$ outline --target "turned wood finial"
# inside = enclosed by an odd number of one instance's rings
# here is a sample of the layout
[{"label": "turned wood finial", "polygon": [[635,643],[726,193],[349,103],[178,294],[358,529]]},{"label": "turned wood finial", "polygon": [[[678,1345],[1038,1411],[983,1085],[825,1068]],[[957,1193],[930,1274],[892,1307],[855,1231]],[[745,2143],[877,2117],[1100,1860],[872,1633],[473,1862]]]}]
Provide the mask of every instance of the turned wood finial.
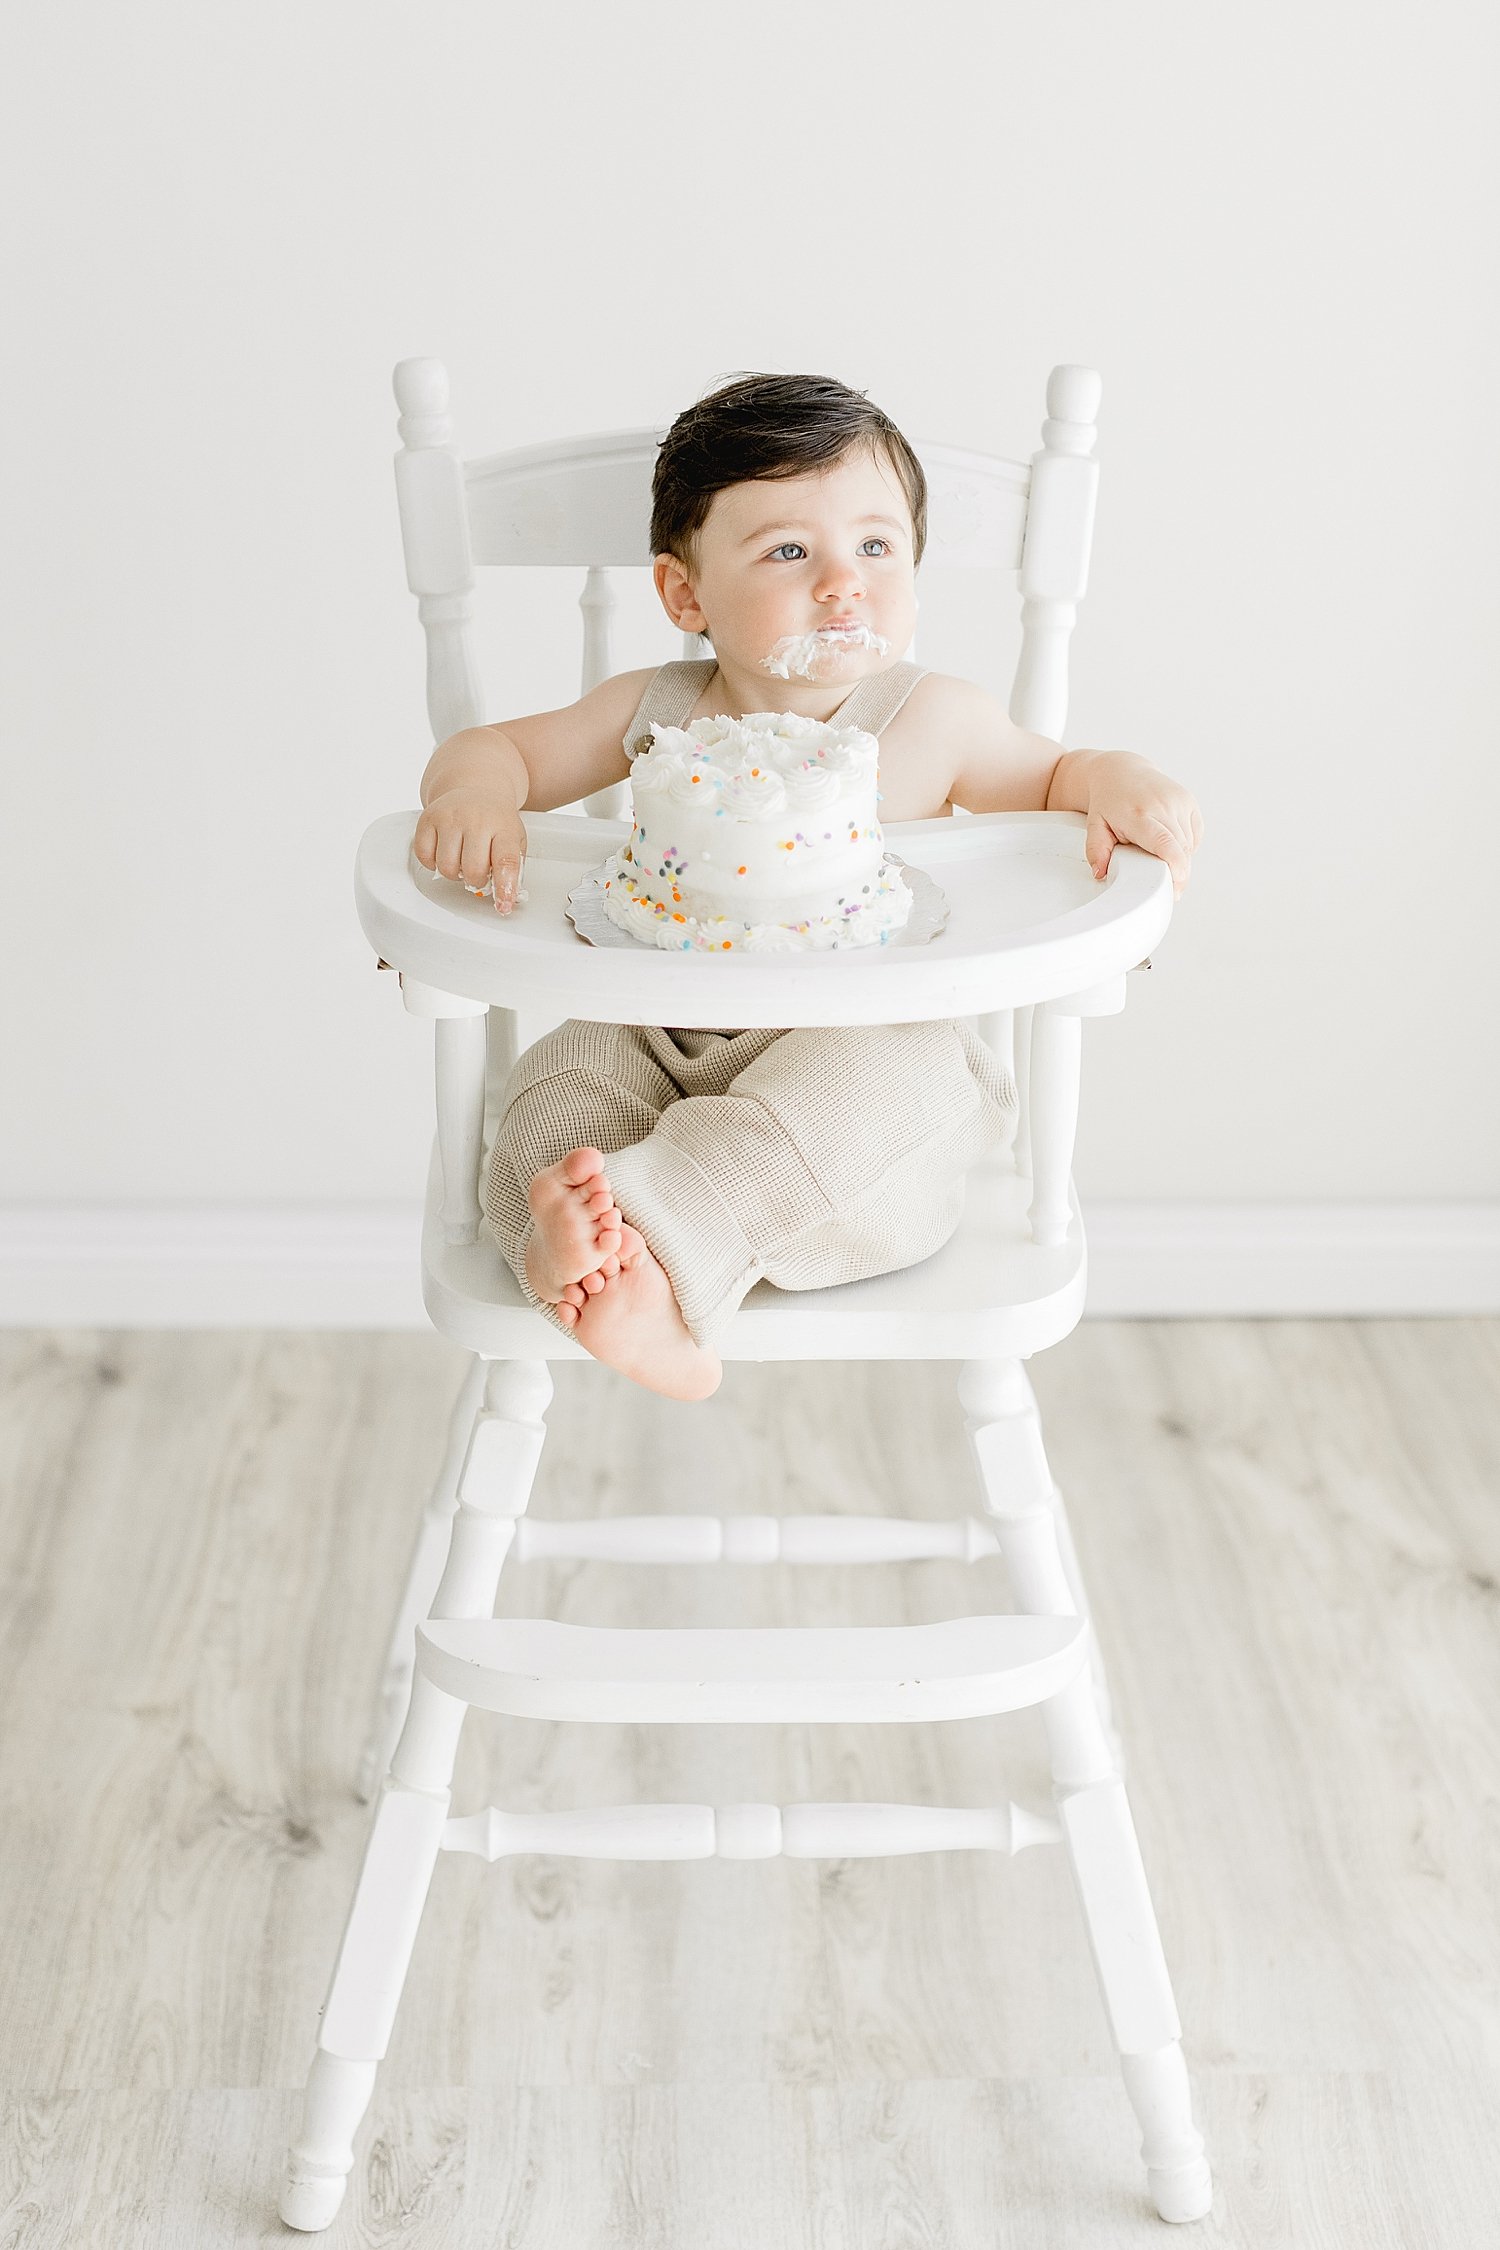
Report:
[{"label": "turned wood finial", "polygon": [[444,445],[451,439],[449,379],[443,362],[430,358],[413,358],[398,363],[393,372],[393,386],[399,410],[398,433],[406,447],[415,448]]},{"label": "turned wood finial", "polygon": [[1090,457],[1096,436],[1095,422],[1103,381],[1094,369],[1063,364],[1052,370],[1047,387],[1048,416],[1042,424],[1042,446],[1032,457],[1020,576],[1022,600],[1022,647],[1010,702],[1010,714],[1019,726],[1061,740],[1068,703],[1067,645],[1086,586],[1098,468]]},{"label": "turned wood finial", "polygon": [[393,374],[401,441],[394,463],[408,586],[416,596],[427,649],[427,707],[435,742],[484,720],[484,697],[468,635],[474,581],[463,464],[452,443],[447,370],[437,359],[413,359],[398,362]]},{"label": "turned wood finial", "polygon": [[1083,366],[1063,365],[1054,368],[1048,380],[1046,398],[1048,419],[1043,423],[1043,446],[1049,451],[1084,456],[1091,452],[1097,435],[1096,424],[1102,392],[1102,378],[1097,371]]}]

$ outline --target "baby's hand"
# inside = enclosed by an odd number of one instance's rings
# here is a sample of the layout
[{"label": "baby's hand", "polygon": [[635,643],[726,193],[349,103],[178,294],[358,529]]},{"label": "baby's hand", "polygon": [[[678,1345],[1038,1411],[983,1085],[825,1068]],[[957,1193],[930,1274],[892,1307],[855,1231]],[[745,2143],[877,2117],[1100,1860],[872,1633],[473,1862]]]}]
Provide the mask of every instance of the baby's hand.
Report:
[{"label": "baby's hand", "polygon": [[491,882],[496,911],[508,915],[516,903],[524,867],[527,838],[518,808],[494,791],[464,787],[433,797],[419,818],[413,840],[414,855],[422,865],[481,894]]},{"label": "baby's hand", "polygon": [[1180,897],[1191,873],[1191,857],[1202,839],[1202,819],[1193,793],[1132,753],[1098,753],[1097,764],[1090,766],[1085,850],[1095,877],[1104,878],[1116,842],[1129,843],[1167,862],[1172,872],[1174,896]]}]

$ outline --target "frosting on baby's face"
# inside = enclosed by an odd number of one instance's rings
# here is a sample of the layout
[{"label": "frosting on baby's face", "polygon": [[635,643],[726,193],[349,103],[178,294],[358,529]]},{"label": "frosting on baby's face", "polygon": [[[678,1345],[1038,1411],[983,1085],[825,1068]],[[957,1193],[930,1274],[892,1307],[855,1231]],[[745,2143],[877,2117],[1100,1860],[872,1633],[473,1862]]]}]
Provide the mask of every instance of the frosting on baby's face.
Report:
[{"label": "frosting on baby's face", "polygon": [[655,557],[655,577],[669,616],[683,631],[708,633],[729,697],[744,710],[763,700],[753,682],[784,681],[781,700],[790,708],[828,719],[856,680],[878,671],[909,644],[915,624],[915,547],[909,503],[894,464],[884,451],[859,445],[834,463],[800,477],[751,479],[716,492],[688,563],[666,553]]},{"label": "frosting on baby's face", "polygon": [[852,626],[826,627],[797,636],[782,636],[761,660],[761,668],[778,678],[789,679],[793,674],[811,681],[835,677],[848,654],[865,648],[880,656],[888,653],[890,641],[861,623]]}]

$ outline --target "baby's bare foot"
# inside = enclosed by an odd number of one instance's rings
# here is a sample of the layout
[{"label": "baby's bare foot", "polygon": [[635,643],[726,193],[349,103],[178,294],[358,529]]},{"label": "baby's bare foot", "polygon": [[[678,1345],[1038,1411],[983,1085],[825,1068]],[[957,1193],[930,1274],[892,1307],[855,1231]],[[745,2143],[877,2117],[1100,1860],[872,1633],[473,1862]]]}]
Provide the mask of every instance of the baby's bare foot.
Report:
[{"label": "baby's bare foot", "polygon": [[599,1292],[605,1279],[620,1272],[620,1259],[616,1253],[606,1257],[596,1272],[585,1276],[577,1283],[569,1284],[553,1308],[565,1326],[572,1327],[590,1295]]},{"label": "baby's bare foot", "polygon": [[658,1394],[683,1400],[700,1400],[716,1391],[723,1374],[718,1354],[696,1343],[687,1328],[665,1272],[635,1228],[623,1224],[614,1274],[602,1271],[583,1277],[558,1306],[559,1315],[591,1354]]},{"label": "baby's bare foot", "polygon": [[622,1220],[604,1170],[605,1160],[599,1150],[582,1146],[533,1178],[527,1192],[534,1223],[525,1258],[527,1275],[538,1297],[548,1303],[559,1304],[569,1288],[598,1273],[606,1259],[619,1254]]}]

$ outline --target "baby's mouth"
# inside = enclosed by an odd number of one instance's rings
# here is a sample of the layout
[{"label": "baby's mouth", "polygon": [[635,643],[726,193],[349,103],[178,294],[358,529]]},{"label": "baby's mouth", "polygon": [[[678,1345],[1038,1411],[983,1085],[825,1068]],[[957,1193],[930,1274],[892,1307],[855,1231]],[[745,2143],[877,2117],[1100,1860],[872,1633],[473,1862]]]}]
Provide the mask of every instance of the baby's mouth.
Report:
[{"label": "baby's mouth", "polygon": [[832,622],[801,636],[783,636],[761,661],[762,667],[775,676],[787,680],[794,674],[811,681],[835,671],[845,656],[857,648],[868,648],[880,656],[888,652],[889,642],[860,621]]}]

